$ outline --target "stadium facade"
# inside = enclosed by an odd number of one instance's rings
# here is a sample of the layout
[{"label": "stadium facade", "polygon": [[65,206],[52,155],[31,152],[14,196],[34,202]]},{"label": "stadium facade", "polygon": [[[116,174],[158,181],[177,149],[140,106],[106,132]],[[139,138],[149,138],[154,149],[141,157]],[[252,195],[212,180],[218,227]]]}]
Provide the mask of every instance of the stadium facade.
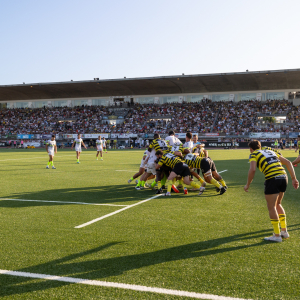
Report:
[{"label": "stadium facade", "polygon": [[90,105],[117,106],[126,106],[131,103],[150,104],[162,104],[188,102],[199,102],[204,99],[209,99],[213,101],[231,101],[256,100],[260,101],[273,100],[290,100],[296,106],[300,105],[300,69],[290,69],[286,70],[230,73],[195,75],[188,75],[141,78],[128,78],[109,80],[100,80],[96,78],[89,81],[76,81],[64,82],[5,85],[0,86],[0,107],[15,108],[27,108],[54,107]]}]

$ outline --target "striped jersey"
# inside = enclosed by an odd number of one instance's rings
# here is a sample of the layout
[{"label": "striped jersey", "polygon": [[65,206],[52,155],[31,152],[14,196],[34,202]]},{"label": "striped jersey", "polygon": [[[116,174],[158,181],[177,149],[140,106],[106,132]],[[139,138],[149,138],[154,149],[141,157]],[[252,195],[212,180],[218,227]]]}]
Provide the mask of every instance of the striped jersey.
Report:
[{"label": "striped jersey", "polygon": [[275,152],[274,151],[265,149],[266,150],[256,150],[252,153],[250,154],[249,158],[249,162],[255,161],[260,171],[265,175],[265,179],[267,180],[275,177],[281,175],[286,175],[285,169],[283,167],[278,157],[280,157],[280,154]]},{"label": "striped jersey", "polygon": [[204,157],[197,156],[191,153],[187,154],[184,158],[186,164],[191,168],[195,168],[200,169],[200,165],[202,160]]},{"label": "striped jersey", "polygon": [[173,154],[169,153],[163,155],[158,163],[158,165],[163,166],[161,165],[166,165],[167,167],[174,168],[176,164],[181,163],[183,163],[183,161],[177,156]]},{"label": "striped jersey", "polygon": [[184,149],[183,144],[178,145],[168,146],[167,151],[166,149],[165,153],[175,153],[173,152],[178,151],[182,153],[183,153]]},{"label": "striped jersey", "polygon": [[192,153],[198,153],[199,155],[199,157],[204,157],[202,158],[206,157],[204,152],[204,148],[201,148],[195,147],[192,149]]},{"label": "striped jersey", "polygon": [[280,150],[265,146],[260,149],[262,150],[270,150],[274,152],[279,154],[281,157],[282,155],[280,151]]},{"label": "striped jersey", "polygon": [[158,139],[154,139],[151,143],[149,147],[149,148],[154,149],[155,149],[155,151],[161,150],[163,151],[167,150],[168,146],[167,144],[164,140]]}]

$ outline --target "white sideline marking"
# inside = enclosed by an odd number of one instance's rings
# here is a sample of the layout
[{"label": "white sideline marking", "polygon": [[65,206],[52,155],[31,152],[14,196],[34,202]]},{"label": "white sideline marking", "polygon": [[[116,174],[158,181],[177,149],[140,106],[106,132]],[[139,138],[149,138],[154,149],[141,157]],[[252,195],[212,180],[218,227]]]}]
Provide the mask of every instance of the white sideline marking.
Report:
[{"label": "white sideline marking", "polygon": [[141,204],[158,197],[163,195],[164,194],[161,194],[157,195],[147,199],[128,206],[116,211],[98,218],[95,219],[83,224],[79,225],[73,228],[82,228],[89,225],[99,221],[108,217],[112,216],[121,212],[128,209]]},{"label": "white sideline marking", "polygon": [[95,205],[102,206],[100,205],[109,206],[125,206],[125,207],[129,205],[125,205],[109,204],[90,203],[80,202],[73,202],[59,201],[41,200],[37,200],[19,199],[1,198],[0,197],[0,201],[3,200],[17,201],[32,202],[47,202],[54,203],[71,204],[89,205]]},{"label": "white sideline marking", "polygon": [[0,274],[31,278],[33,278],[49,280],[80,284],[96,286],[108,287],[115,288],[138,291],[143,292],[148,292],[162,294],[179,296],[186,297],[201,299],[220,300],[247,300],[245,299],[228,297],[208,294],[204,294],[193,292],[189,292],[185,291],[168,289],[162,288],[149,287],[145,286],[128,284],[111,282],[102,281],[96,280],[90,280],[79,278],[67,277],[51,275],[41,274],[35,273],[23,272],[4,270],[0,270]]},{"label": "white sideline marking", "polygon": [[224,170],[217,173],[222,173],[227,171],[229,170]]}]

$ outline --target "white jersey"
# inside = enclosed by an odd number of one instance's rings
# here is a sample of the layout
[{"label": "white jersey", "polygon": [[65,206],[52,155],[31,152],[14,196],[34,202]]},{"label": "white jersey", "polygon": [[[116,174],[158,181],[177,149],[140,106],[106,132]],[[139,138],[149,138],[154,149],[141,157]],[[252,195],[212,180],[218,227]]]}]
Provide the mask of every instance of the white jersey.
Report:
[{"label": "white jersey", "polygon": [[96,140],[96,144],[97,148],[98,151],[102,151],[103,150],[103,146],[104,142],[103,140]]},{"label": "white jersey", "polygon": [[106,148],[106,141],[107,140],[103,139],[103,148]]},{"label": "white jersey", "polygon": [[55,151],[56,141],[48,140],[46,144],[47,146],[48,144],[48,154],[53,156]]},{"label": "white jersey", "polygon": [[167,141],[169,141],[169,145],[172,146],[176,143],[181,143],[181,141],[173,135],[171,136],[169,136],[164,139]]},{"label": "white jersey", "polygon": [[146,150],[143,155],[143,159],[142,157],[140,168],[145,168],[146,166],[146,162],[147,158],[150,154],[151,153],[147,150]]},{"label": "white jersey", "polygon": [[77,139],[79,138],[75,139],[75,151],[81,152],[81,147],[82,139],[81,138]]},{"label": "white jersey", "polygon": [[193,142],[191,141],[184,143],[183,147],[185,148],[189,148],[192,152],[193,146]]}]

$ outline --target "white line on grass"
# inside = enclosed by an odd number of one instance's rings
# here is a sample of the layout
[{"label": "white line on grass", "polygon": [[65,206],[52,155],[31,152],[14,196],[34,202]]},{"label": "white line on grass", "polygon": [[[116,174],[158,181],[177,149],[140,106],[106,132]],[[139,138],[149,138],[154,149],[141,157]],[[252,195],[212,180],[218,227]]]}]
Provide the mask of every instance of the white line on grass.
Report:
[{"label": "white line on grass", "polygon": [[0,274],[7,275],[23,277],[32,278],[65,282],[95,286],[98,286],[114,288],[144,292],[148,292],[169,295],[173,295],[177,296],[194,298],[199,299],[222,300],[247,300],[245,299],[237,298],[222,296],[192,292],[183,291],[179,290],[175,290],[162,288],[150,287],[138,285],[110,282],[95,280],[90,280],[79,278],[67,277],[51,275],[42,274],[25,272],[14,271],[4,270],[0,270]]},{"label": "white line on grass", "polygon": [[20,199],[2,198],[0,198],[0,201],[5,200],[13,201],[36,202],[54,203],[71,204],[87,205],[110,206],[119,206],[126,207],[129,205],[122,205],[112,204],[100,203],[102,204],[97,203],[93,203],[77,202],[58,201],[42,200],[38,200]]},{"label": "white line on grass", "polygon": [[229,170],[224,170],[217,173],[222,173],[227,171]]},{"label": "white line on grass", "polygon": [[119,213],[123,211],[128,209],[146,202],[163,195],[164,194],[160,194],[158,195],[157,195],[142,201],[136,203],[128,206],[116,211],[98,218],[95,219],[83,224],[79,225],[73,228],[82,228],[86,226],[90,225],[101,220],[109,217]]}]

